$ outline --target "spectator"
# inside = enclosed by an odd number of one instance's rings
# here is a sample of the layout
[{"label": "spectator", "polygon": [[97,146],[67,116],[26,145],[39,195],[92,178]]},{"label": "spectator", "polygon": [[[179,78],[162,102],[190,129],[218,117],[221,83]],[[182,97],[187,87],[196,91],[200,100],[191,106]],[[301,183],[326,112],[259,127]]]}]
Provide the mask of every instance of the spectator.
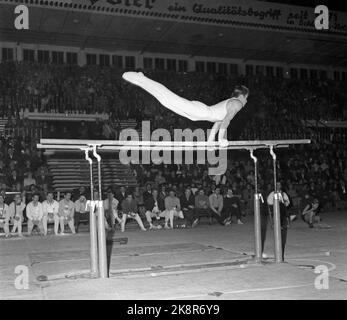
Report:
[{"label": "spectator", "polygon": [[28,172],[26,179],[25,177],[24,180],[23,185],[25,189],[29,189],[27,188],[33,185],[36,185],[36,181],[33,177],[33,176],[32,172]]},{"label": "spectator", "polygon": [[155,178],[155,182],[156,186],[162,185],[162,184],[166,183],[166,180],[164,176],[163,175],[162,171],[158,171],[158,173]]},{"label": "spectator", "polygon": [[39,195],[37,194],[33,194],[31,203],[29,202],[26,208],[26,215],[28,219],[28,235],[32,235],[33,228],[36,226],[39,228],[40,235],[44,235],[43,222],[43,210],[41,202],[39,202]]},{"label": "spectator", "polygon": [[75,224],[75,229],[76,233],[78,233],[79,227],[81,221],[89,223],[89,214],[90,214],[88,209],[87,200],[85,194],[81,193],[79,197],[75,202],[74,204],[75,206],[74,220]]},{"label": "spectator", "polygon": [[201,216],[210,216],[209,205],[209,198],[205,193],[204,189],[200,188],[199,191],[198,195],[196,195],[195,200],[195,219],[193,222],[192,227],[195,227],[199,222]]},{"label": "spectator", "polygon": [[0,179],[3,180],[4,180],[4,179],[6,176],[6,171],[7,171],[5,166],[3,160],[0,160]]},{"label": "spectator", "polygon": [[224,225],[224,221],[222,217],[221,213],[223,209],[223,198],[221,194],[220,193],[220,189],[218,186],[214,191],[209,197],[209,203],[210,207],[209,214],[209,223],[211,226],[212,222],[213,217],[214,218],[222,225]]},{"label": "spectator", "polygon": [[244,224],[241,220],[241,210],[240,206],[241,206],[239,197],[234,196],[232,187],[228,187],[227,189],[227,193],[223,201],[223,208],[222,212],[225,219],[224,223],[229,225],[232,220],[232,216],[235,215],[237,219],[237,223],[240,224]]},{"label": "spectator", "polygon": [[22,180],[18,175],[17,171],[15,170],[13,170],[11,174],[8,178],[7,181],[7,185],[11,190],[15,190],[16,188],[17,183],[20,183],[21,185]]},{"label": "spectator", "polygon": [[116,219],[120,224],[120,220],[121,220],[118,216],[118,208],[119,202],[114,196],[112,189],[109,189],[107,195],[107,199],[104,200],[104,207],[106,219],[110,222],[110,227],[108,227],[108,223],[106,224],[106,228],[109,228],[114,229],[115,227],[115,223]]},{"label": "spectator", "polygon": [[166,191],[166,187],[164,184],[160,186],[159,198],[163,199],[164,201],[165,199],[168,195],[168,193]]},{"label": "spectator", "polygon": [[131,194],[128,194],[126,198],[122,202],[121,206],[122,210],[121,227],[121,232],[125,232],[125,227],[126,221],[129,217],[133,219],[137,222],[140,227],[142,231],[146,231],[146,230],[140,217],[136,210],[138,210],[136,201],[133,199]]},{"label": "spectator", "polygon": [[50,177],[46,175],[45,169],[42,166],[39,170],[39,174],[37,175],[35,181],[36,179],[35,184],[42,186],[46,186],[48,188],[52,187],[51,186],[51,181]]},{"label": "spectator", "polygon": [[153,189],[152,192],[152,197],[148,198],[145,204],[146,211],[145,215],[150,227],[149,228],[150,230],[155,229],[161,229],[161,225],[153,225],[152,220],[152,218],[156,218],[156,220],[158,220],[162,217],[166,218],[165,219],[165,227],[167,228],[168,226],[169,216],[167,212],[165,210],[165,204],[163,199],[159,197],[157,189]]},{"label": "spectator", "polygon": [[127,198],[127,194],[126,189],[124,186],[121,186],[119,191],[117,195],[116,194],[116,198],[119,202],[118,209],[120,209],[121,203]]},{"label": "spectator", "polygon": [[148,198],[152,197],[152,185],[149,183],[146,184],[146,189],[144,193],[143,194],[143,200],[146,202]]},{"label": "spectator", "polygon": [[9,215],[13,225],[12,229],[12,233],[15,233],[18,229],[18,235],[19,237],[23,237],[22,230],[22,224],[24,220],[24,217],[23,212],[26,207],[25,202],[25,197],[24,192],[21,196],[21,194],[16,194],[14,198],[14,201],[10,204],[9,209]]},{"label": "spectator", "polygon": [[58,236],[59,222],[59,204],[55,199],[54,201],[54,196],[53,192],[49,191],[46,196],[46,200],[44,200],[42,204],[43,216],[43,225],[44,235],[46,236],[48,232],[48,223],[54,223],[54,234]]},{"label": "spectator", "polygon": [[165,209],[169,217],[170,225],[170,227],[166,225],[165,226],[166,229],[170,228],[173,229],[173,223],[174,217],[179,217],[180,219],[184,219],[184,216],[182,211],[181,210],[181,206],[179,198],[175,196],[175,191],[170,189],[169,193],[169,197],[168,195],[165,199]]},{"label": "spectator", "polygon": [[181,196],[180,201],[181,207],[183,214],[186,219],[187,223],[192,227],[194,222],[196,219],[194,214],[195,210],[195,200],[190,188],[188,186],[185,190],[185,194]]},{"label": "spectator", "polygon": [[303,221],[307,223],[309,226],[309,228],[313,228],[314,223],[316,218],[318,213],[319,203],[318,199],[316,198],[314,198],[312,202],[308,203],[305,207],[302,212],[302,217]]},{"label": "spectator", "polygon": [[133,197],[134,199],[137,203],[139,211],[140,216],[144,216],[146,211],[144,203],[143,195],[139,187],[140,186],[136,186],[133,192]]},{"label": "spectator", "polygon": [[73,202],[71,200],[71,194],[70,192],[66,192],[63,199],[59,202],[58,217],[59,215],[60,226],[61,232],[59,234],[64,235],[65,228],[65,224],[68,224],[72,233],[75,234],[74,219],[74,214],[75,206]]},{"label": "spectator", "polygon": [[7,155],[5,159],[5,163],[9,163],[8,164],[12,161],[17,165],[18,161],[19,160],[17,156],[15,155],[14,150],[11,146],[9,149],[8,147]]},{"label": "spectator", "polygon": [[5,203],[5,199],[3,195],[1,193],[0,195],[0,228],[4,229],[5,233],[5,237],[10,237],[9,224],[9,222],[10,214],[8,205]]}]

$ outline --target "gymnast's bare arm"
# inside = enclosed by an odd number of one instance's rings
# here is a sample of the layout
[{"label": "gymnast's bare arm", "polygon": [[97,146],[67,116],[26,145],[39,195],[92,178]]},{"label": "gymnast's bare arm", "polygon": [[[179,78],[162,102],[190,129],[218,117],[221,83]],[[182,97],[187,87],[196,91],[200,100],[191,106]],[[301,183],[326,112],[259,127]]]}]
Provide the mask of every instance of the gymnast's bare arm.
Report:
[{"label": "gymnast's bare arm", "polygon": [[231,121],[237,113],[243,107],[241,102],[237,100],[229,100],[226,107],[227,111],[227,114],[220,124],[218,136],[218,141],[220,146],[222,147],[226,147],[230,144],[229,143],[226,137],[227,135],[227,129]]},{"label": "gymnast's bare arm", "polygon": [[215,122],[211,130],[207,141],[209,142],[213,142],[215,139],[215,137],[220,128],[222,121],[219,121]]}]

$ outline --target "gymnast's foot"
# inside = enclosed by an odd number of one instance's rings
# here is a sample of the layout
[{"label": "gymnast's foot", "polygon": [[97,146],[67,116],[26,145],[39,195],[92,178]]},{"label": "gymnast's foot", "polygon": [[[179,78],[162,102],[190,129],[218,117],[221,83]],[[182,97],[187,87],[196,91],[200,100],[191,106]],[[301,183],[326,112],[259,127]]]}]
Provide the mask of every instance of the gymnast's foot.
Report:
[{"label": "gymnast's foot", "polygon": [[136,85],[139,85],[139,82],[144,75],[142,72],[132,72],[131,71],[123,73],[122,78],[129,82],[130,82]]}]

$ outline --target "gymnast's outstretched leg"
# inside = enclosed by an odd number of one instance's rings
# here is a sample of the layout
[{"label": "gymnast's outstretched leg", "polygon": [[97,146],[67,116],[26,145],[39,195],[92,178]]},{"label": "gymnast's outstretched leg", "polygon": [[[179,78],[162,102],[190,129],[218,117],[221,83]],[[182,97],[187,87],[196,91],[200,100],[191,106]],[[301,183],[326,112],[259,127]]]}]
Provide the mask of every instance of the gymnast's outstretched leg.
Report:
[{"label": "gymnast's outstretched leg", "polygon": [[163,85],[146,77],[142,72],[125,72],[122,77],[126,80],[142,88],[148,92],[152,95],[164,106],[174,112],[182,116],[194,121],[199,121],[203,120],[210,121],[209,116],[209,107],[204,104],[200,102],[195,101],[191,101],[181,97],[171,91]]}]

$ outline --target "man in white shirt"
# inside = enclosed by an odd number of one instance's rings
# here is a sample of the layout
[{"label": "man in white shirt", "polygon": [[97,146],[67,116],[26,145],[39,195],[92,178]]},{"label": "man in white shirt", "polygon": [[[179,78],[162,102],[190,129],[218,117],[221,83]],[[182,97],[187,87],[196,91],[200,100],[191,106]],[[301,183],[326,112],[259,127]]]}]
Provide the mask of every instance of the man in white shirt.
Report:
[{"label": "man in white shirt", "polygon": [[55,200],[54,201],[54,196],[53,192],[48,192],[46,196],[46,200],[42,202],[43,212],[43,223],[44,235],[47,235],[48,229],[47,225],[49,224],[47,223],[54,223],[54,231],[55,235],[58,235],[59,221],[58,211],[59,207],[59,203]]},{"label": "man in white shirt", "polygon": [[34,194],[31,202],[27,205],[26,209],[26,213],[28,220],[28,235],[31,235],[34,227],[35,226],[39,227],[40,233],[42,235],[44,234],[43,227],[43,220],[42,222],[43,216],[43,210],[42,205],[39,201],[39,196],[38,194]]},{"label": "man in white shirt", "polygon": [[7,237],[10,237],[9,226],[9,209],[8,205],[4,202],[5,200],[4,196],[1,193],[0,195],[0,228],[4,229],[6,238]]},{"label": "man in white shirt", "polygon": [[26,208],[25,201],[25,195],[24,193],[22,198],[20,194],[16,194],[14,198],[14,200],[9,206],[9,212],[10,220],[12,221],[13,225],[12,229],[12,233],[15,233],[18,228],[18,235],[19,237],[23,237],[22,233],[23,213],[24,209]]}]

